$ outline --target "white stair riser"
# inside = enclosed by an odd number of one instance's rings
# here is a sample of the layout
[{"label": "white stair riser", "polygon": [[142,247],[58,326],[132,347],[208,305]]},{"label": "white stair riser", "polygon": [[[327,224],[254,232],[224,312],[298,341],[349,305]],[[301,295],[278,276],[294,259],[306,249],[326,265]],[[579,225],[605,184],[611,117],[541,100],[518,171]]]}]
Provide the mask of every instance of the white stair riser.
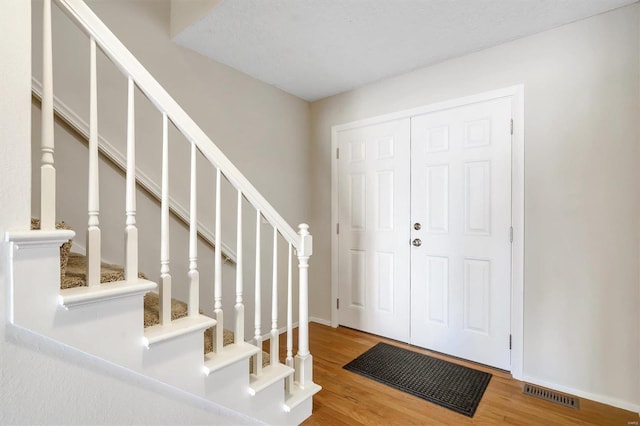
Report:
[{"label": "white stair riser", "polygon": [[205,386],[203,367],[203,360],[204,342],[202,332],[195,332],[156,344],[147,349],[140,347],[143,351],[142,362],[142,372],[161,381],[200,396],[204,396]]},{"label": "white stair riser", "polygon": [[249,415],[259,418],[270,424],[279,425],[287,423],[288,413],[285,412],[284,400],[285,396],[284,387],[284,380],[279,380],[261,390],[252,397],[252,411]]},{"label": "white stair riser", "polygon": [[313,398],[309,398],[298,405],[289,412],[287,418],[287,424],[296,425],[301,423],[311,415],[313,407]]},{"label": "white stair riser", "polygon": [[131,369],[140,370],[141,366],[141,344],[143,329],[140,319],[143,314],[143,307],[142,296],[136,296],[109,300],[68,311],[58,305],[52,323],[52,327],[47,335],[86,352]]},{"label": "white stair riser", "polygon": [[246,412],[247,408],[253,404],[252,397],[249,392],[249,359],[244,359],[212,373],[205,379],[205,397],[222,405],[240,412]]}]

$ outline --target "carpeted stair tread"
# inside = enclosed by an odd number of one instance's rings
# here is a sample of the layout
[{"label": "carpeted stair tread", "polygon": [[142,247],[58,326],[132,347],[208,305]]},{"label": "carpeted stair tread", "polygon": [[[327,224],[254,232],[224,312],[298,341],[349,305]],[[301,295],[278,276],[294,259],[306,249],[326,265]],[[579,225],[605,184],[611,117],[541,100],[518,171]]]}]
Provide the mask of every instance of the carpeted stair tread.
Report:
[{"label": "carpeted stair tread", "polygon": [[[61,289],[67,289],[86,285],[86,256],[75,253],[69,253],[66,268],[66,275],[61,281]],[[144,296],[144,327],[147,327],[159,324],[159,297],[157,293],[149,292]],[[124,280],[124,270],[122,266],[105,263],[101,263],[101,272],[100,283],[106,283]],[[186,303],[176,299],[171,299],[171,316],[173,320],[185,317],[188,313],[188,307]],[[214,328],[210,328],[204,331],[204,352],[205,354],[213,351]],[[223,332],[223,347],[234,342],[234,332],[224,329]],[[263,352],[263,366],[269,365],[270,358],[269,353]],[[148,279],[144,273],[139,273],[139,278]]]},{"label": "carpeted stair tread", "polygon": [[[68,256],[66,267],[66,273],[64,277],[61,281],[61,289],[65,289],[83,286],[86,286],[86,256],[76,253],[71,252]],[[108,264],[103,262],[101,265],[101,270],[100,283],[106,283],[124,280],[124,268],[119,265]],[[147,279],[144,273],[138,273],[139,278]]]},{"label": "carpeted stair tread", "polygon": [[[146,327],[159,324],[159,297],[157,293],[149,292],[144,296],[144,326]],[[186,303],[176,299],[172,299],[172,321],[187,316],[188,312],[188,307]],[[204,354],[209,353],[213,351],[214,328],[210,328],[204,331]],[[234,343],[234,334],[231,330],[223,329],[223,346]],[[263,366],[269,365],[270,360],[270,355],[263,351]]]},{"label": "carpeted stair tread", "polygon": [[[159,324],[159,297],[157,293],[150,292],[145,295],[144,300],[144,326],[147,327]],[[171,308],[172,314],[172,321],[187,316],[188,312],[188,307],[186,303],[176,299],[171,299],[172,304]],[[211,352],[213,349],[213,328],[205,329],[205,353]],[[234,339],[234,334],[232,331],[224,329],[223,332],[223,345],[227,345],[233,343]]]}]

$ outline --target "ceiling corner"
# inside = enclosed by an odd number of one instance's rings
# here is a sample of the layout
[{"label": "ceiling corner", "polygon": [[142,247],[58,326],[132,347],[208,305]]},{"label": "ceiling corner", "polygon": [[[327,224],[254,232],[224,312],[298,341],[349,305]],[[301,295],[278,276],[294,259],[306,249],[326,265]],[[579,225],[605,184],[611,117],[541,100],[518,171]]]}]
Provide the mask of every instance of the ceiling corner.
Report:
[{"label": "ceiling corner", "polygon": [[183,30],[192,25],[200,19],[216,6],[224,0],[170,0],[170,37],[173,38],[180,34]]}]

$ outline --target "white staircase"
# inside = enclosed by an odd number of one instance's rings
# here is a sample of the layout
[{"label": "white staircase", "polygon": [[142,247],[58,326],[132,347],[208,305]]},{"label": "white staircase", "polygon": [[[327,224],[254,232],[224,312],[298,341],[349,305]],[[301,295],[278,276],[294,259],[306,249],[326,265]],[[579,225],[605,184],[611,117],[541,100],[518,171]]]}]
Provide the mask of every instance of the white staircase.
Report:
[{"label": "white staircase", "polygon": [[[9,259],[10,285],[8,294],[9,322],[79,350],[249,416],[259,421],[274,424],[298,424],[312,414],[312,396],[321,389],[313,380],[308,334],[308,262],[312,252],[312,238],[305,223],[296,232],[274,209],[100,20],[82,0],[54,0],[56,4],[88,35],[90,46],[90,98],[87,248],[87,286],[60,290],[60,245],[74,236],[73,230],[55,230],[56,186],[52,69],[51,0],[45,0],[43,14],[42,146],[41,153],[41,231],[6,232],[5,240],[10,243]],[[128,105],[126,179],[126,216],[122,218],[125,237],[125,281],[100,284],[101,239],[99,198],[96,53],[99,48],[128,77]],[[158,283],[138,278],[138,231],[136,221],[136,179],[134,93],[136,88],[143,92],[161,113],[163,130],[162,153],[161,232],[161,275]],[[171,321],[172,280],[169,251],[169,166],[168,137],[171,124],[189,141],[191,176],[189,224],[189,273],[182,280],[188,284],[188,316]],[[216,171],[214,315],[209,317],[200,313],[200,285],[197,248],[198,234],[196,157],[201,154]],[[223,178],[237,190],[237,223],[235,305],[233,312],[224,312],[222,296],[221,185]],[[255,208],[256,225],[255,276],[255,311],[245,312],[244,291],[242,213],[243,199]],[[269,285],[262,286],[260,269],[262,262],[260,228],[264,220],[273,228],[272,264],[273,278]],[[270,293],[272,302],[269,332],[270,363],[263,367],[262,350],[261,295]],[[143,298],[148,291],[158,291],[160,300],[160,324],[144,329],[143,324]],[[278,294],[278,242],[283,238],[288,246],[287,259],[287,295]],[[279,329],[278,304],[286,298],[286,355],[282,363],[279,356]],[[297,353],[294,358],[293,277],[293,256],[298,258]],[[222,333],[226,317],[234,324],[235,342],[223,347]],[[204,354],[203,331],[214,326],[215,335],[213,352]],[[250,342],[245,341],[245,321],[253,318],[255,334]]]}]

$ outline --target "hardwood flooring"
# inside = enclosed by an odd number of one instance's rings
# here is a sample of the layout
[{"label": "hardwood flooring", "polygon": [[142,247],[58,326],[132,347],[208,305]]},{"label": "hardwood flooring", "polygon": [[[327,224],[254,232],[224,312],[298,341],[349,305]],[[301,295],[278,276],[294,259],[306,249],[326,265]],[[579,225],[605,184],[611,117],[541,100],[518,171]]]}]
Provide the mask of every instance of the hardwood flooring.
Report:
[{"label": "hardwood flooring", "polygon": [[[335,329],[314,323],[310,323],[310,347],[314,360],[314,381],[322,386],[323,390],[315,396],[313,414],[304,425],[453,425],[476,424],[484,425],[499,424],[526,425],[638,425],[639,418],[638,414],[580,398],[580,409],[571,409],[521,394],[523,383],[512,378],[508,373],[424,350],[387,339],[342,327]],[[343,369],[344,365],[380,341],[389,343],[481,370],[490,372],[493,376],[473,418],[467,417]],[[284,360],[285,343],[282,339],[280,349]]]}]

